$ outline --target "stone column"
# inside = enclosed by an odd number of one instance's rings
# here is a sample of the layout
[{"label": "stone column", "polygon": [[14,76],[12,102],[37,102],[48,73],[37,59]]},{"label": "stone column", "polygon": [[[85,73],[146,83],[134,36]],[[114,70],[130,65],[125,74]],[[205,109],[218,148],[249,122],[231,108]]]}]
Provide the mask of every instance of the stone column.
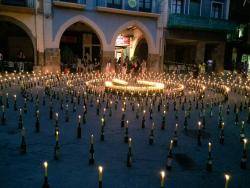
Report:
[{"label": "stone column", "polygon": [[160,66],[160,55],[158,54],[150,54],[148,55],[147,64],[147,69],[150,71],[155,71],[159,72],[161,67]]},{"label": "stone column", "polygon": [[225,47],[225,43],[223,42],[222,42],[218,43],[218,44],[214,50],[212,55],[212,59],[215,61],[216,65],[215,71],[218,72],[220,72],[224,70],[224,63]]},{"label": "stone column", "polygon": [[111,61],[111,65],[114,70],[115,63],[114,65],[114,58],[115,52],[113,51],[103,51],[102,53],[101,66],[101,70],[105,70],[103,69],[105,68],[107,63]]},{"label": "stone column", "polygon": [[43,71],[47,71],[52,72],[60,71],[60,49],[58,48],[49,48],[45,49],[45,63],[43,67]]},{"label": "stone column", "polygon": [[204,62],[205,54],[205,42],[199,41],[198,40],[196,47],[196,48],[195,63],[198,64],[202,63]]}]

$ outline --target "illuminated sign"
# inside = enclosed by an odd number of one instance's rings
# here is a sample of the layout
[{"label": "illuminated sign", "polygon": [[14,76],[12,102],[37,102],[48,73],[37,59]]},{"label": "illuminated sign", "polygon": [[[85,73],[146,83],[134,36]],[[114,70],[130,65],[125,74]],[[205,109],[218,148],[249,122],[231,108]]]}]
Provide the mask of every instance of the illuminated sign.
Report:
[{"label": "illuminated sign", "polygon": [[137,5],[137,1],[135,0],[128,0],[128,4],[130,7],[131,8],[135,8]]},{"label": "illuminated sign", "polygon": [[121,46],[119,47],[125,46],[129,46],[130,45],[130,41],[129,37],[124,36],[120,35],[119,35],[116,40],[115,46]]}]

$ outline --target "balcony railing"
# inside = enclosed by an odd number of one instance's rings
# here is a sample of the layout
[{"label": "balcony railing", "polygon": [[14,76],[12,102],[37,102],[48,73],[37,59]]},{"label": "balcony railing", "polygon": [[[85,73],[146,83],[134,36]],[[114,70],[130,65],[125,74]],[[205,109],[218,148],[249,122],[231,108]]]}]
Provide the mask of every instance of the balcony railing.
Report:
[{"label": "balcony railing", "polygon": [[168,28],[173,28],[188,29],[201,30],[220,31],[230,31],[234,30],[237,26],[238,25],[234,23],[227,20],[217,19],[210,18],[204,17],[194,16],[179,14],[171,14],[169,15],[168,24]]},{"label": "balcony railing", "polygon": [[70,3],[81,4],[86,4],[86,0],[55,0],[53,1],[58,1],[68,3],[66,2]]},{"label": "balcony railing", "polygon": [[160,14],[160,0],[145,0],[147,1],[141,0],[135,0],[131,2],[130,4],[128,0],[114,0],[116,1],[108,0],[97,0],[96,2],[96,6],[99,7],[113,8],[118,9],[132,11],[144,12]]},{"label": "balcony railing", "polygon": [[34,8],[35,6],[35,0],[0,0],[0,5],[3,4],[1,5],[16,6],[21,7]]}]

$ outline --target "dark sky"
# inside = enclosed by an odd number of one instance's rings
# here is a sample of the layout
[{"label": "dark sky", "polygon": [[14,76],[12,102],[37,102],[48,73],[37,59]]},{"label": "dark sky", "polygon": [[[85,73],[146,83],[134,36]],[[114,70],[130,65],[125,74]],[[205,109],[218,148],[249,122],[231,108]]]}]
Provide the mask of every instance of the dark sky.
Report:
[{"label": "dark sky", "polygon": [[231,0],[230,11],[230,19],[234,21],[245,23],[250,23],[250,0],[246,0],[245,6],[243,6],[243,4],[245,0]]}]

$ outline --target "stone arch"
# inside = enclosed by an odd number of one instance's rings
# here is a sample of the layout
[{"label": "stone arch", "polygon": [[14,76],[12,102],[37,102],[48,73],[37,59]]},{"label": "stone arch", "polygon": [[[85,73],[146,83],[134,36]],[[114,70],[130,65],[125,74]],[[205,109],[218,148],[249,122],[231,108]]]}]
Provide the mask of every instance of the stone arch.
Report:
[{"label": "stone arch", "polygon": [[1,15],[0,17],[0,21],[8,22],[13,24],[17,26],[23,30],[27,35],[30,39],[32,43],[34,56],[34,65],[37,65],[37,55],[36,51],[37,47],[36,42],[36,38],[32,33],[32,31],[26,24],[19,20],[15,18],[9,16]]},{"label": "stone arch", "polygon": [[156,52],[156,46],[153,37],[147,27],[142,23],[136,20],[131,20],[133,21],[129,21],[119,27],[115,32],[111,41],[111,45],[113,49],[115,46],[115,42],[117,37],[120,33],[126,29],[131,26],[136,26],[143,34],[148,44],[148,53],[155,54]]},{"label": "stone arch", "polygon": [[87,25],[93,29],[97,35],[100,41],[102,48],[105,49],[107,48],[107,45],[106,38],[103,32],[96,23],[89,19],[84,16],[80,15],[72,18],[63,23],[58,30],[54,38],[54,44],[56,48],[59,48],[61,38],[65,30],[75,23],[80,22],[78,23],[83,23]]}]

